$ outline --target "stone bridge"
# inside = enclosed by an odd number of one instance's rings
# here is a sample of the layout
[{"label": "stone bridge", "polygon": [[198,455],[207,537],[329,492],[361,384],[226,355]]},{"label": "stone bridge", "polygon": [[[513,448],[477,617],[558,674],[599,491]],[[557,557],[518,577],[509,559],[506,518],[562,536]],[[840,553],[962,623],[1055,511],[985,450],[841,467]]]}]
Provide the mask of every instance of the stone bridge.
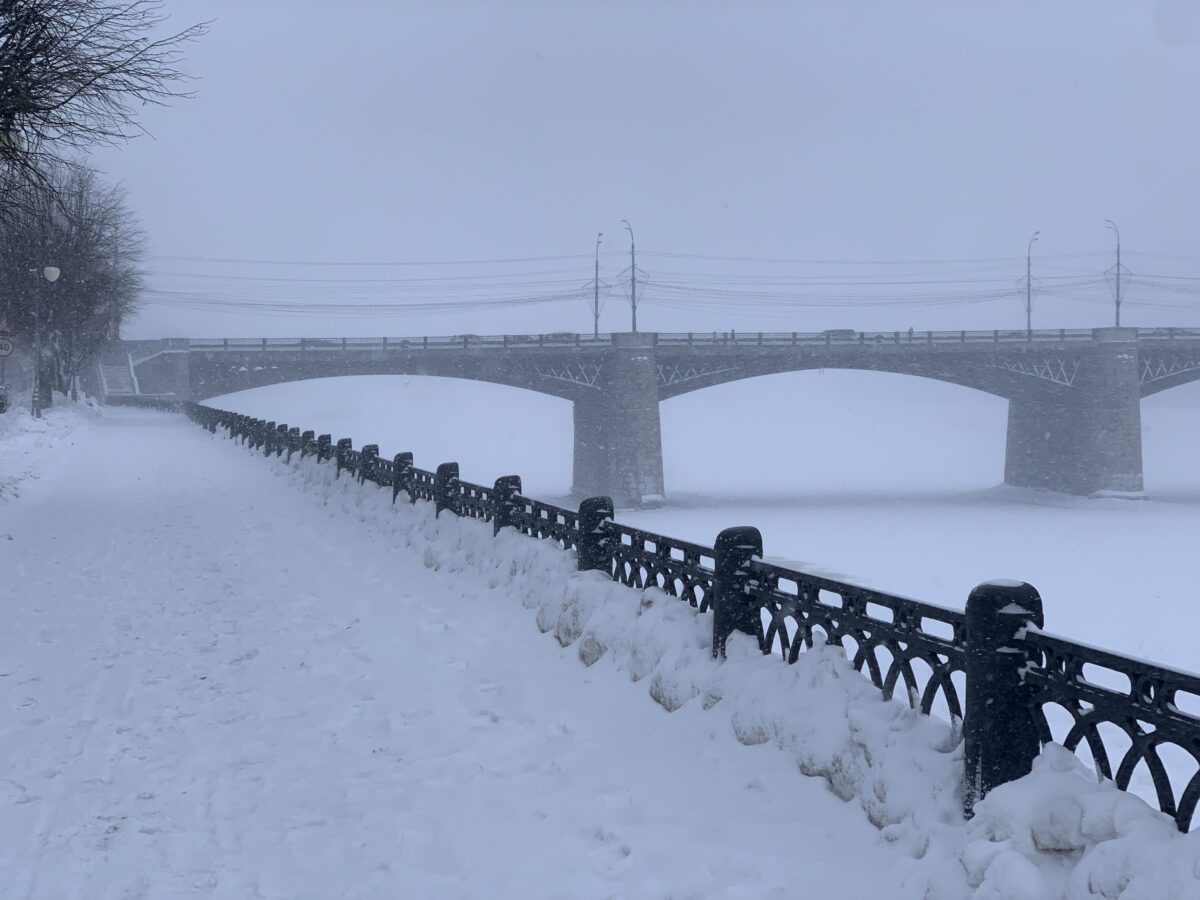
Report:
[{"label": "stone bridge", "polygon": [[282,382],[347,375],[409,374],[461,378],[515,386],[571,400],[574,407],[574,491],[587,495],[609,495],[622,504],[651,502],[664,496],[659,409],[660,401],[722,383],[771,374],[812,369],[853,369],[904,374],[958,384],[1006,398],[1009,403],[1005,482],[1080,494],[1142,491],[1140,398],[1200,378],[1200,328],[1107,328],[1084,330],[1024,331],[753,333],[634,333],[382,338],[129,341],[113,349],[100,366],[101,381],[113,396],[125,393],[203,400],[228,393]]}]

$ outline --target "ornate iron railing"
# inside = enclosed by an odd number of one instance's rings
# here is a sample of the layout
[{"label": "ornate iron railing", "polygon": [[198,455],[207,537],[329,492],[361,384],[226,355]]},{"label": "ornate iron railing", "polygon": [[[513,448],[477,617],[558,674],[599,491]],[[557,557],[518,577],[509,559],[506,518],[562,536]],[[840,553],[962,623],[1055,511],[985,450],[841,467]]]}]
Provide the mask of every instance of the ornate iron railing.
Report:
[{"label": "ornate iron railing", "polygon": [[[189,403],[187,415],[213,433],[223,427],[230,437],[266,455],[313,457],[319,462],[334,461],[336,472],[391,489],[393,503],[401,492],[459,516],[492,522],[495,532],[507,527],[576,552],[580,569],[595,570],[630,588],[659,590],[713,616],[713,654],[721,657],[729,635],[738,630],[756,639],[762,652],[791,664],[821,642],[842,646],[853,666],[890,698],[902,699],[924,714],[944,714],[964,737],[966,814],[991,788],[1026,775],[1042,745],[1054,739],[1071,751],[1087,749],[1098,773],[1124,791],[1134,786],[1139,769],[1145,768],[1157,805],[1185,831],[1191,827],[1200,798],[1200,676],[1080,644],[1043,632],[1041,596],[1028,584],[993,582],[975,588],[962,612],[763,561],[761,534],[749,527],[723,530],[712,548],[616,523],[609,498],[588,498],[574,511],[525,497],[519,476],[499,477],[492,488],[459,480],[456,463],[443,463],[433,472],[414,467],[411,452],[381,459],[377,444],[354,450],[349,438],[332,443],[330,436]],[[1067,725],[1046,712],[1056,706],[1065,712]],[[1108,729],[1125,736],[1125,746],[1118,750]]]},{"label": "ornate iron railing", "polygon": [[[1192,823],[1200,792],[1200,677],[1070,641],[1032,628],[1023,642],[1030,655],[1024,680],[1031,690],[1035,724],[1042,742],[1056,741],[1072,752],[1085,744],[1099,775],[1114,780],[1119,789],[1128,790],[1139,765],[1145,765],[1161,810],[1174,817],[1182,831]],[[1160,752],[1170,746],[1190,758],[1193,774],[1182,783],[1174,785]],[[1107,746],[1100,727],[1106,723],[1120,730],[1130,742],[1118,759],[1110,740]],[[1057,734],[1045,710],[1053,704],[1066,711],[1071,724]],[[1098,683],[1092,679],[1115,681],[1120,687]],[[1183,711],[1181,702],[1190,707],[1192,712]]]},{"label": "ornate iron railing", "polygon": [[537,538],[551,540],[568,550],[576,549],[579,542],[579,524],[577,511],[556,506],[518,494],[515,498],[515,510],[511,525],[521,533]]},{"label": "ornate iron railing", "polygon": [[762,626],[758,635],[763,652],[779,654],[787,663],[794,663],[802,651],[812,649],[817,638],[844,648],[855,669],[865,674],[890,699],[900,687],[902,699],[929,715],[939,694],[943,697],[947,713],[955,723],[962,719],[963,702],[951,676],[964,671],[965,657],[963,647],[964,615],[944,608],[754,560],[751,564],[750,592],[759,607]]},{"label": "ornate iron railing", "polygon": [[669,595],[685,601],[702,612],[709,611],[713,587],[714,564],[712,548],[660,535],[613,522],[610,526],[610,564],[607,571],[613,579],[631,588],[642,589],[654,587]]},{"label": "ornate iron railing", "polygon": [[457,481],[454,511],[459,516],[491,521],[493,504],[492,489],[483,486],[462,481]]}]

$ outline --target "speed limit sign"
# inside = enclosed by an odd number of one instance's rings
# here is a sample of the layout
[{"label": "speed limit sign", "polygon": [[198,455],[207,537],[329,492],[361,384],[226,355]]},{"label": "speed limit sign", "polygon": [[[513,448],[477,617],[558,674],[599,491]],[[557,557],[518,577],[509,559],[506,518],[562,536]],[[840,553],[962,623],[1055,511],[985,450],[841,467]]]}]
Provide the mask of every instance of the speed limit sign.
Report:
[{"label": "speed limit sign", "polygon": [[0,358],[5,358],[11,355],[14,349],[11,335],[0,333]]}]

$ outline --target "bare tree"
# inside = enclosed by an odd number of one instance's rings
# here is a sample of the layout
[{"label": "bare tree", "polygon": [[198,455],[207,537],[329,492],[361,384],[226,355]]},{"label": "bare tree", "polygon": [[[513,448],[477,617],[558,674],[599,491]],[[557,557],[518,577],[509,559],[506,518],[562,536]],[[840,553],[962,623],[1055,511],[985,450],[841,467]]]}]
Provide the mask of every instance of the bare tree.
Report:
[{"label": "bare tree", "polygon": [[[26,181],[18,192],[20,201],[6,226],[6,240],[0,243],[0,305],[11,328],[26,346],[34,346],[33,336],[39,336],[42,352],[39,364],[40,405],[49,406],[53,386],[64,392],[72,388],[84,364],[116,337],[121,321],[135,310],[142,284],[140,265],[144,251],[144,238],[120,188],[105,185],[94,171],[79,164],[51,166],[45,182]],[[61,270],[61,278],[51,286],[42,277],[42,269],[49,264]]]},{"label": "bare tree", "polygon": [[140,132],[134,108],[147,104],[160,104],[188,94],[182,89],[187,77],[179,68],[182,45],[202,35],[208,27],[204,22],[174,33],[162,30],[166,19],[159,0],[0,0],[0,163],[35,176],[46,157],[96,144],[112,144],[131,138]]}]

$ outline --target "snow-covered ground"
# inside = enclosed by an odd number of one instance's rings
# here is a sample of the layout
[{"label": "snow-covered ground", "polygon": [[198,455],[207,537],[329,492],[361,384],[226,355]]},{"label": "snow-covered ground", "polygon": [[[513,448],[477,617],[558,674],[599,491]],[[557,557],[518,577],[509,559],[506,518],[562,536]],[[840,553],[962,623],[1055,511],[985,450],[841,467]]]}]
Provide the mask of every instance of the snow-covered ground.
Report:
[{"label": "snow-covered ground", "polygon": [[97,418],[102,412],[89,402],[71,403],[56,396],[56,404],[36,420],[29,410],[29,393],[14,395],[7,413],[0,414],[0,504],[19,496],[25,483],[57,467],[62,445],[73,442],[76,430],[83,422]]},{"label": "snow-covered ground", "polygon": [[81,422],[55,467],[0,509],[7,626],[0,634],[0,746],[0,864],[9,897],[738,897],[805,896],[964,898],[1191,897],[1200,885],[1200,832],[1183,839],[1165,817],[1090,777],[1052,747],[1030,777],[991,794],[968,825],[960,817],[961,752],[948,725],[885,701],[831,648],[784,669],[763,659],[742,639],[720,665],[708,654],[709,619],[654,591],[643,595],[584,572],[552,545],[449,516],[434,520],[428,504],[391,506],[387,492],[334,479],[330,466],[263,460],[172,415],[111,409],[103,419]]},{"label": "snow-covered ground", "polygon": [[[766,555],[849,580],[959,608],[974,585],[995,577],[1026,579],[1044,596],[1048,629],[1085,641],[1195,670],[1196,535],[1200,527],[1200,467],[1191,449],[1200,444],[1200,383],[1165,392],[1142,402],[1147,499],[1139,501],[1085,499],[1002,487],[1006,401],[939,382],[865,372],[804,372],[731,384],[675,398],[661,406],[668,504],[660,510],[621,510],[617,518],[666,534],[710,544],[720,529],[751,523],[763,532]],[[570,487],[571,406],[561,400],[505,387],[436,378],[374,377],[323,380],[280,385],[220,398],[215,405],[354,438],[356,446],[377,441],[385,454],[411,449],[422,467],[457,459],[465,479],[489,483],[499,474],[522,474],[527,493],[547,499],[561,498]]]},{"label": "snow-covered ground", "polygon": [[0,632],[0,895],[6,898],[203,898],[562,897],[782,897],[799,880],[821,896],[879,897],[889,893],[889,871],[905,854],[883,840],[858,807],[844,803],[773,747],[745,748],[697,703],[670,716],[625,675],[602,666],[587,669],[537,629],[518,597],[488,587],[489,573],[441,572],[429,554],[271,474],[271,466],[171,415],[108,409],[59,449],[55,468],[0,508],[4,627]]}]

